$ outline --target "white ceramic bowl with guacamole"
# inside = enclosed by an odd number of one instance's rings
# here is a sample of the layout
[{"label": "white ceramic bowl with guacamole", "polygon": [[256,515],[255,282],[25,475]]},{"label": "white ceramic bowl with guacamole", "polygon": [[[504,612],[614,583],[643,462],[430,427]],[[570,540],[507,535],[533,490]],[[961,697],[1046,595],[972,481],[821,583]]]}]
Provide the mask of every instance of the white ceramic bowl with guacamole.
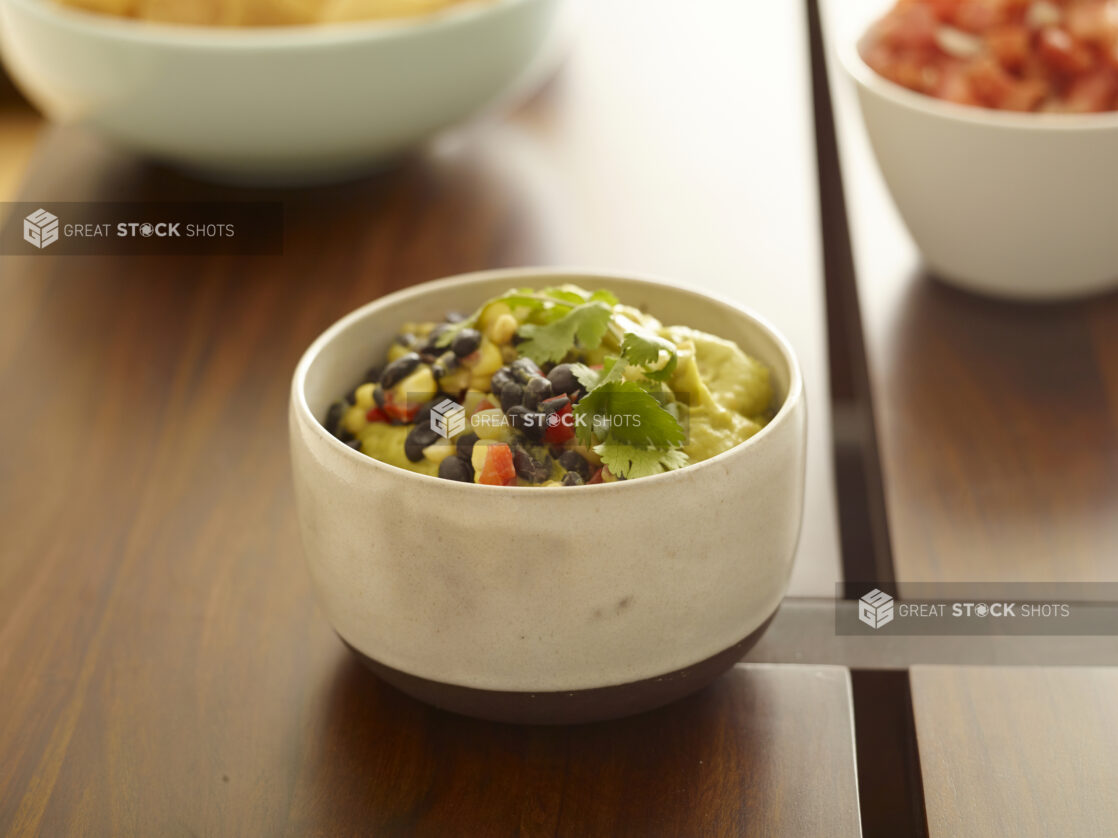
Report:
[{"label": "white ceramic bowl with guacamole", "polygon": [[[456,712],[508,721],[554,723],[617,717],[659,706],[700,688],[741,658],[765,629],[784,596],[799,535],[803,503],[806,413],[800,369],[788,342],[760,317],[730,302],[659,281],[581,271],[519,269],[478,273],[422,285],[377,300],[334,324],[307,350],[294,373],[290,409],[291,447],[298,511],[310,572],[320,603],[338,634],[380,677],[423,700]],[[384,354],[402,322],[439,319],[449,310],[468,311],[511,288],[567,284],[603,290],[666,321],[726,338],[768,368],[774,395],[771,421],[747,440],[699,463],[661,474],[597,485],[543,487],[491,486],[445,480],[389,465],[353,450],[322,425],[331,404],[359,380],[371,359]],[[729,385],[714,368],[703,371],[712,392]]]},{"label": "white ceramic bowl with guacamole", "polygon": [[430,15],[406,19],[264,27],[225,27],[158,23],[86,12],[46,0],[0,0],[0,42],[8,71],[31,101],[53,120],[89,126],[131,150],[223,181],[290,183],[337,179],[366,171],[478,111],[523,79],[544,48],[561,0],[476,0]]}]

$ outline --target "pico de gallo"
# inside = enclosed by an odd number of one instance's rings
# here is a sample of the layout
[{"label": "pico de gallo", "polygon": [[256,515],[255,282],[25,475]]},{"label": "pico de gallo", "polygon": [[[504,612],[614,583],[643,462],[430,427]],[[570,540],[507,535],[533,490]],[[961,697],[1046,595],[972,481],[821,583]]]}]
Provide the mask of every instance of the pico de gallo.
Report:
[{"label": "pico de gallo", "polygon": [[329,431],[354,449],[391,465],[450,480],[500,486],[575,486],[638,478],[673,470],[716,455],[757,433],[773,416],[773,390],[768,369],[730,341],[686,327],[665,327],[649,314],[620,303],[612,293],[565,285],[541,289],[515,289],[485,302],[471,315],[450,314],[441,322],[403,323],[381,362],[372,367],[352,391],[331,406],[323,423]]},{"label": "pico de gallo", "polygon": [[1100,112],[1118,110],[1118,0],[901,0],[871,28],[861,47],[862,58],[877,73],[905,87],[947,101],[1002,110],[1068,113]]}]

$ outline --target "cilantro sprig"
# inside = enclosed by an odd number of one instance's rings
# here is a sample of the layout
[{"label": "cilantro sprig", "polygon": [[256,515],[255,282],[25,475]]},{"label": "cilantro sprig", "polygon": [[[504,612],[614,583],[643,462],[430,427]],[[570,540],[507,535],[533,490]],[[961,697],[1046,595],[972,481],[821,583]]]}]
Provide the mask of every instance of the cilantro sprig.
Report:
[{"label": "cilantro sprig", "polygon": [[523,340],[517,345],[518,353],[531,359],[540,365],[559,362],[575,348],[590,350],[598,348],[607,332],[613,315],[612,306],[600,300],[594,300],[577,305],[557,319],[544,325],[529,322],[520,326],[517,333]]},{"label": "cilantro sprig", "polygon": [[574,349],[592,350],[598,348],[610,327],[617,298],[610,292],[603,290],[588,293],[571,286],[556,286],[537,290],[526,288],[513,289],[487,301],[470,316],[446,329],[435,343],[439,348],[448,346],[463,329],[476,327],[486,309],[495,303],[504,303],[523,316],[517,333],[523,340],[518,349],[521,354],[541,364],[558,362]]},{"label": "cilantro sprig", "polygon": [[662,403],[663,384],[673,376],[678,364],[678,347],[618,310],[618,299],[608,291],[586,292],[571,285],[540,289],[516,288],[486,302],[473,315],[443,331],[436,345],[448,346],[462,329],[476,327],[488,306],[505,302],[519,319],[517,352],[541,365],[559,363],[573,353],[598,350],[609,337],[616,352],[605,357],[601,370],[575,362],[570,367],[586,393],[574,406],[576,432],[581,443],[592,447],[612,473],[623,478],[636,478],[679,468],[689,461],[682,449],[686,436],[677,416]]},{"label": "cilantro sprig", "polygon": [[636,447],[619,443],[601,443],[593,449],[613,474],[630,479],[648,476],[680,468],[688,464],[689,460],[687,454],[678,448],[663,450]]}]

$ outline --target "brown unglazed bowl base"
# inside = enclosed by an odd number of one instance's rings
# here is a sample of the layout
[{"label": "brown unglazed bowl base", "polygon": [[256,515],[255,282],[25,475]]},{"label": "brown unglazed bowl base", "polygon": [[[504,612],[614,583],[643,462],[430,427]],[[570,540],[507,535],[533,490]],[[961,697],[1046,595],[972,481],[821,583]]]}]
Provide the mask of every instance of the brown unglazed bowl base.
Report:
[{"label": "brown unglazed bowl base", "polygon": [[518,724],[576,724],[619,718],[651,710],[670,703],[705,687],[740,660],[761,637],[775,616],[775,610],[759,627],[737,643],[700,662],[656,677],[613,686],[558,692],[493,691],[444,683],[415,676],[390,667],[362,653],[343,639],[346,644],[379,678],[403,692],[423,702],[454,713],[494,721]]}]

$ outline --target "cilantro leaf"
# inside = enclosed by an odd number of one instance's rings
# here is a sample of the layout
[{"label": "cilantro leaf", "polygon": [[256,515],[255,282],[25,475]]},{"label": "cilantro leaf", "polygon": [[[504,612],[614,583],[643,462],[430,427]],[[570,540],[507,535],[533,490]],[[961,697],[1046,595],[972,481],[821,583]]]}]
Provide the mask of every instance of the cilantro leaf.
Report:
[{"label": "cilantro leaf", "polygon": [[685,432],[677,419],[650,393],[636,382],[606,381],[584,395],[574,407],[576,431],[582,444],[589,444],[593,436],[603,441],[664,450],[682,445],[685,440]]},{"label": "cilantro leaf", "polygon": [[633,479],[652,475],[680,468],[688,464],[690,457],[680,449],[670,449],[665,451],[643,448],[617,443],[607,442],[595,446],[593,450],[601,457],[602,461],[614,475],[628,479]]},{"label": "cilantro leaf", "polygon": [[[630,364],[643,367],[645,376],[654,381],[665,381],[673,374],[678,362],[678,351],[673,343],[649,332],[630,331],[625,333],[621,348],[621,357]],[[667,352],[668,360],[660,367],[655,367],[660,361],[661,352]]]},{"label": "cilantro leaf", "polygon": [[604,289],[600,289],[591,293],[589,297],[589,301],[603,302],[612,307],[619,304],[619,299],[612,293]]},{"label": "cilantro leaf", "polygon": [[541,365],[560,361],[575,347],[591,350],[599,346],[608,328],[612,315],[612,307],[602,301],[592,301],[576,306],[560,318],[544,325],[528,323],[519,326],[518,335],[523,339],[517,348],[520,354],[529,358]]},{"label": "cilantro leaf", "polygon": [[595,388],[601,383],[604,376],[604,370],[593,369],[586,365],[581,363],[571,363],[570,368],[571,372],[581,385],[585,391],[589,391]]},{"label": "cilantro leaf", "polygon": [[436,341],[436,347],[443,348],[449,346],[460,332],[467,328],[476,328],[486,308],[495,303],[505,303],[523,320],[526,314],[527,322],[538,325],[546,325],[562,319],[574,309],[586,303],[601,303],[611,308],[619,302],[611,292],[603,290],[588,293],[574,286],[554,286],[537,290],[529,287],[515,288],[487,300],[469,317],[447,328]]}]

